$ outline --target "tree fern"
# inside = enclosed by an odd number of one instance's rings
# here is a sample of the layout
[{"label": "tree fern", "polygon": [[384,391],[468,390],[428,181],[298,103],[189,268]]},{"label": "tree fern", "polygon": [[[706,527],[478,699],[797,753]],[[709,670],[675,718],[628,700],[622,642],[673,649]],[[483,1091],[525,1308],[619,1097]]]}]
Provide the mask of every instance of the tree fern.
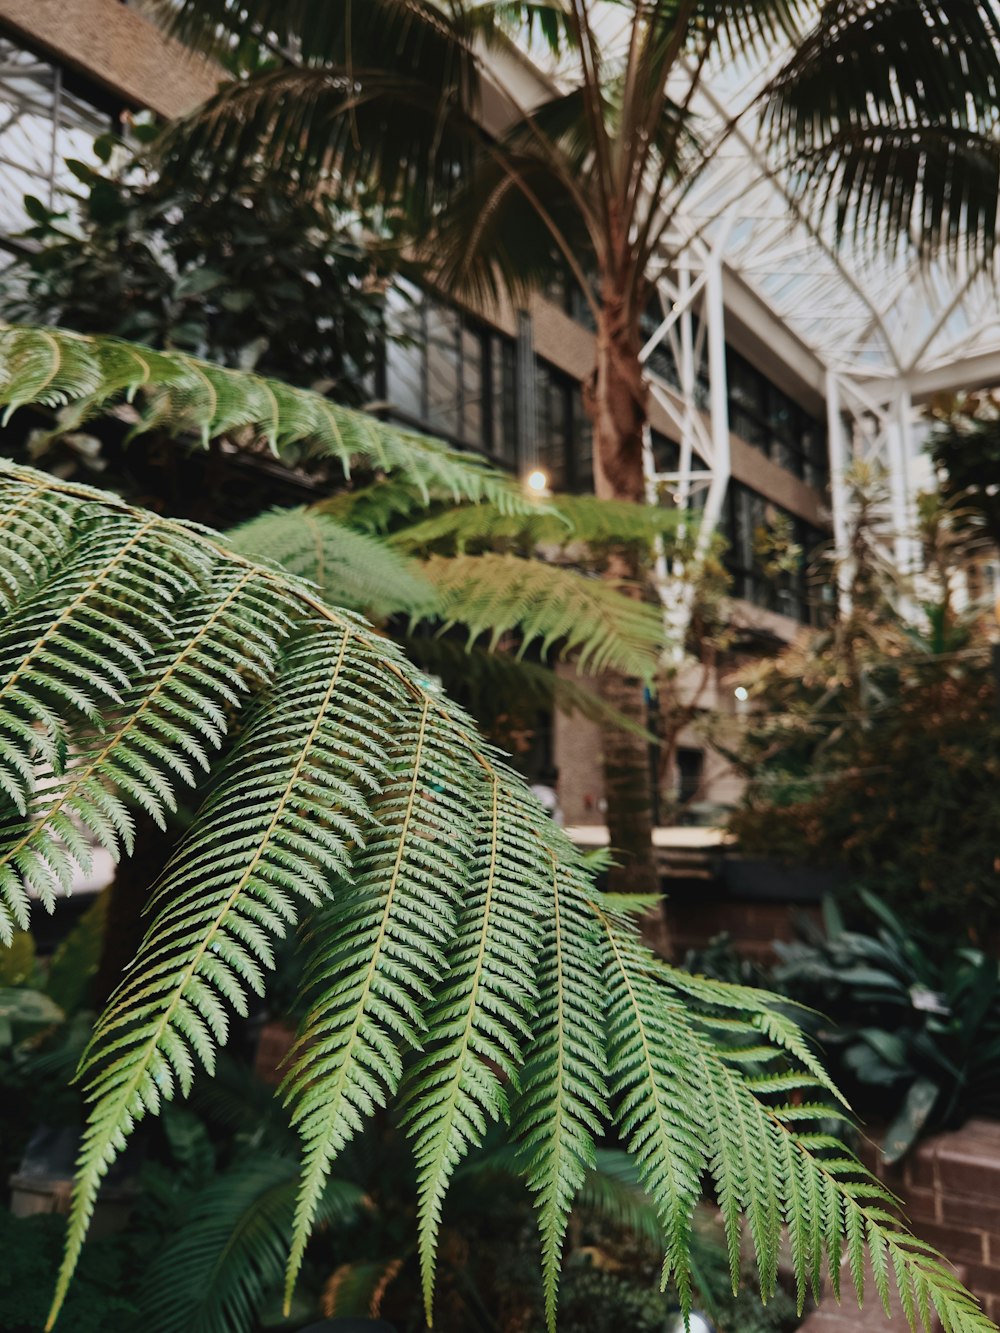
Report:
[{"label": "tree fern", "polygon": [[232,1018],[266,982],[275,938],[305,920],[312,950],[303,1040],[284,1087],[304,1148],[292,1270],[340,1147],[379,1104],[399,1105],[416,1160],[420,1193],[419,1246],[429,1307],[441,1211],[453,1171],[493,1120],[509,1120],[538,1210],[551,1329],[565,1216],[587,1173],[598,1135],[616,1128],[661,1219],[666,1271],[687,1304],[689,1222],[704,1171],[711,1175],[733,1241],[738,1217],[748,1214],[765,1292],[773,1285],[781,1226],[790,1225],[795,1272],[804,1291],[825,1258],[835,1280],[842,1244],[859,1285],[868,1254],[880,1296],[895,1283],[915,1320],[933,1308],[951,1333],[991,1328],[947,1268],[900,1227],[884,1189],[815,1126],[831,1099],[820,1070],[791,1022],[774,1011],[772,997],[686,977],[648,955],[621,909],[596,897],[580,857],[454,705],[423,687],[418,669],[353,614],[329,607],[309,584],[226,549],[215,533],[139,512],[112,497],[19,468],[0,469],[0,529],[5,605],[0,627],[0,736],[7,761],[0,804],[5,932],[26,913],[25,880],[49,902],[90,835],[117,852],[130,839],[130,807],[163,811],[193,784],[199,808],[154,891],[146,937],[97,1026],[80,1071],[90,1108],[52,1320],[64,1298],[102,1179],[140,1120],[188,1089],[198,1066],[211,1069]]},{"label": "tree fern", "polygon": [[105,336],[91,337],[60,330],[8,325],[0,330],[0,403],[6,405],[7,417],[20,406],[32,404],[71,409],[73,424],[127,402],[140,408],[133,434],[156,427],[206,443],[216,437],[247,432],[264,439],[274,452],[291,462],[310,455],[333,457],[348,471],[355,462],[398,475],[421,498],[433,492],[459,499],[490,501],[501,513],[529,511],[532,505],[510,478],[473,456],[459,452],[418,433],[387,424],[366,413],[342,407],[322,395],[259,376],[214,365],[178,352],[161,352]]},{"label": "tree fern", "polygon": [[[559,495],[515,513],[488,502],[473,507],[450,507],[393,532],[391,540],[403,551],[439,550],[460,551],[505,543],[518,547],[552,546],[565,547],[579,542],[591,546],[635,542],[648,549],[655,538],[679,539],[680,515],[675,510],[620,501],[599,499],[592,495]],[[370,521],[390,506],[389,497],[380,506],[376,493],[369,498],[362,493],[355,502],[360,519]],[[413,511],[404,509],[401,497],[393,501],[395,513]]]},{"label": "tree fern", "polygon": [[259,561],[269,561],[298,576],[313,581],[332,603],[380,618],[401,612],[412,616],[434,612],[435,591],[421,575],[419,564],[394,551],[386,542],[338,522],[319,507],[276,510],[256,518],[227,534],[227,543],[233,550]]},{"label": "tree fern", "polygon": [[[638,602],[613,585],[564,566],[498,554],[433,556],[421,562],[404,557],[383,539],[352,529],[333,518],[320,506],[274,511],[246,523],[226,537],[229,547],[252,558],[274,562],[291,573],[315,582],[328,602],[380,616],[405,611],[412,623],[441,621],[446,629],[459,626],[467,629],[470,644],[488,634],[491,651],[509,631],[518,631],[522,652],[540,640],[543,654],[557,641],[564,655],[575,655],[581,670],[609,664],[646,677],[654,672],[663,640],[663,617],[654,607]],[[481,506],[496,514],[494,505]]]},{"label": "tree fern", "polygon": [[594,672],[610,667],[638,677],[652,677],[663,645],[663,618],[660,609],[623,595],[620,585],[570,569],[516,556],[486,553],[480,555],[432,556],[422,564],[423,574],[437,592],[436,613],[446,627],[457,625],[467,627],[470,643],[486,634],[493,649],[507,631],[518,630],[523,651],[536,641],[544,654],[558,641],[566,654],[575,654],[580,670]]}]

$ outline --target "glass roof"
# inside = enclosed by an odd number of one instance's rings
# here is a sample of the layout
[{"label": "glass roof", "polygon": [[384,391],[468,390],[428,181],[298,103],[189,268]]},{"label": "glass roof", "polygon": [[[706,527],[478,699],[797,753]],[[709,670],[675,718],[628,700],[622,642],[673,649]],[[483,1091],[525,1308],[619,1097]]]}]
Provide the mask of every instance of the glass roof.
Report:
[{"label": "glass roof", "polygon": [[[909,254],[869,256],[861,247],[835,243],[832,218],[818,227],[796,208],[786,179],[758,148],[757,119],[747,112],[703,168],[675,216],[675,233],[667,239],[671,256],[686,246],[718,248],[725,264],[824,367],[860,379],[905,380],[912,395],[981,382],[1000,382],[1000,307],[996,267],[970,269],[962,260],[920,264]],[[768,59],[721,59],[692,105],[710,142],[738,109],[751,106],[759,89],[784,55],[778,50]],[[629,6],[597,3],[595,9],[604,55],[625,50],[632,22]],[[534,48],[529,55],[559,81],[560,72]],[[672,90],[675,100],[683,101],[687,76],[682,69]]]}]

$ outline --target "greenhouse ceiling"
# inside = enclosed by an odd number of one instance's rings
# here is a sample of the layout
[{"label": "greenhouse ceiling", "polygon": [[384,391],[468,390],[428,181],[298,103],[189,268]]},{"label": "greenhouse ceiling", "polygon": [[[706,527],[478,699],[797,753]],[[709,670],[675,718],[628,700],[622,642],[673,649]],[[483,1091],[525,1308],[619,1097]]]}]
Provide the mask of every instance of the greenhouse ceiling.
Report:
[{"label": "greenhouse ceiling", "polygon": [[[710,251],[815,358],[821,368],[882,389],[892,380],[916,402],[938,393],[1000,382],[1000,311],[995,264],[968,263],[961,255],[948,261],[922,262],[912,252],[885,253],[863,238],[858,244],[837,243],[832,215],[818,225],[797,206],[788,177],[760,151],[755,112],[734,113],[752,106],[760,89],[784,58],[778,50],[769,61],[724,59],[693,103],[709,141],[721,140],[684,199],[664,262],[687,253],[701,262]],[[607,5],[601,17],[602,50],[626,46],[630,22],[619,5]],[[543,67],[542,79],[560,81],[560,70],[533,48],[530,59]],[[678,104],[685,98],[683,70],[673,91]]]}]

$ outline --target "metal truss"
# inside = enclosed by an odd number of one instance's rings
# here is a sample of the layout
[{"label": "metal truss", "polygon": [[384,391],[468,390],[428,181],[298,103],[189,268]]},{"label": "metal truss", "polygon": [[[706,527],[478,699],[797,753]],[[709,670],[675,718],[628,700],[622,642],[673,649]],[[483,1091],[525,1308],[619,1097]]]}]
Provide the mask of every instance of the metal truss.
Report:
[{"label": "metal truss", "polygon": [[66,165],[66,158],[93,162],[93,140],[110,127],[110,118],[67,89],[63,71],[6,38],[0,38],[0,243],[24,230],[30,223],[22,202],[26,195],[33,195],[49,208],[57,206],[73,185],[73,175]]},{"label": "metal truss", "polygon": [[[863,383],[829,370],[825,381],[831,474],[831,505],[835,544],[842,556],[848,552],[851,511],[849,471],[859,461],[876,467],[887,483],[888,501],[883,528],[895,568],[905,577],[918,575],[921,553],[915,534],[916,524],[915,501],[917,462],[915,443],[918,416],[904,382]],[[845,568],[843,582],[849,576]]]},{"label": "metal truss", "polygon": [[[770,70],[744,61],[721,67],[695,100],[701,123],[715,126],[719,140],[694,183],[675,204],[664,260],[673,276],[659,281],[666,317],[643,352],[651,357],[657,342],[670,339],[680,379],[679,389],[669,390],[651,378],[653,393],[674,424],[682,447],[677,478],[660,478],[647,463],[650,494],[662,480],[676,480],[678,506],[688,506],[700,487],[708,489],[702,522],[707,536],[721,515],[729,472],[722,287],[732,277],[759,303],[761,313],[793,336],[799,376],[822,387],[826,397],[831,471],[831,514],[836,542],[843,552],[849,525],[849,488],[845,480],[853,459],[879,463],[888,483],[891,557],[903,573],[916,574],[921,556],[913,534],[916,489],[928,472],[919,466],[920,406],[936,393],[1000,383],[1000,309],[997,268],[963,261],[920,264],[902,248],[895,254],[877,253],[862,240],[856,248],[838,242],[831,222],[807,217],[790,186],[763,149],[753,114],[732,122],[733,109],[751,105]],[[698,335],[708,343],[708,412],[697,391]],[[693,301],[702,300],[707,313],[698,326],[692,326]],[[664,590],[664,602],[672,606],[682,594]],[[710,355],[714,329],[719,340],[719,353]]]}]

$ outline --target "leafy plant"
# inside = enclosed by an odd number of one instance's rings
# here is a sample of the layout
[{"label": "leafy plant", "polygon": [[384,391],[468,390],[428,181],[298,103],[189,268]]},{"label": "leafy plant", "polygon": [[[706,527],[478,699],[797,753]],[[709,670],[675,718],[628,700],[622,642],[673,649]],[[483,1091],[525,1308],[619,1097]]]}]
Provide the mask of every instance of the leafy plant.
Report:
[{"label": "leafy plant", "polygon": [[[25,468],[0,470],[0,529],[4,538],[0,732],[4,747],[0,898],[5,938],[28,917],[24,880],[50,906],[91,836],[117,856],[131,844],[131,805],[159,818],[192,788],[199,807],[154,890],[147,933],[118,990],[99,1019],[79,1072],[90,1109],[50,1327],[66,1298],[101,1182],[139,1123],[191,1088],[198,1067],[211,1069],[250,993],[264,990],[275,938],[307,922],[306,1015],[283,1089],[304,1156],[286,1280],[290,1293],[336,1157],[381,1106],[396,1105],[418,1167],[418,1252],[429,1318],[443,1203],[456,1168],[494,1120],[508,1121],[539,1216],[547,1323],[553,1328],[566,1220],[601,1135],[617,1132],[662,1223],[663,1277],[691,1307],[690,1218],[708,1172],[722,1208],[733,1283],[739,1280],[740,1217],[747,1216],[763,1293],[774,1291],[783,1221],[790,1227],[798,1300],[820,1284],[824,1252],[836,1288],[843,1246],[860,1296],[867,1251],[882,1301],[895,1282],[912,1323],[936,1309],[947,1331],[991,1328],[952,1273],[894,1218],[885,1189],[813,1123],[832,1097],[828,1078],[774,995],[687,976],[647,952],[628,914],[637,904],[597,896],[586,863],[454,705],[428,690],[400,652],[351,613],[328,606],[309,585],[225,549],[215,533],[140,511],[112,497]],[[487,471],[285,387],[116,344],[30,331],[4,335],[1,387],[8,404],[74,399],[89,407],[146,381],[154,408],[210,430],[264,421],[274,443],[330,441],[345,458],[354,442],[409,470],[499,500],[509,492]]]},{"label": "leafy plant", "polygon": [[802,943],[775,943],[781,962],[774,975],[777,987],[828,1015],[817,1034],[835,1056],[844,1082],[857,1089],[857,1103],[871,1114],[892,1116],[881,1147],[887,1161],[898,1161],[922,1135],[959,1126],[972,1115],[996,1116],[1000,1111],[1000,962],[979,950],[957,944],[945,951],[937,940],[932,951],[874,894],[862,893],[862,901],[880,925],[876,935],[846,929],[834,903],[825,906],[826,937]]},{"label": "leafy plant", "polygon": [[349,210],[339,210],[327,199],[292,198],[279,180],[256,168],[224,190],[213,190],[192,162],[182,174],[158,173],[141,148],[157,137],[157,126],[141,116],[131,126],[129,147],[104,134],[94,144],[100,167],[73,160],[67,164],[78,184],[71,211],[53,210],[34,197],[25,201],[34,225],[25,233],[26,251],[7,274],[0,315],[8,320],[55,324],[82,332],[132,338],[159,349],[176,349],[232,367],[277,376],[286,382],[336,393],[339,400],[359,403],[384,341],[383,312],[384,271],[375,255],[374,218],[365,217],[359,197]]},{"label": "leafy plant", "polygon": [[745,796],[729,822],[746,854],[841,869],[847,880],[871,885],[901,916],[949,938],[960,921],[977,944],[989,940],[1000,903],[992,830],[998,814],[1000,735],[989,635],[979,607],[960,609],[954,596],[957,582],[982,536],[964,507],[928,495],[921,501],[919,533],[926,565],[917,586],[889,567],[884,551],[884,479],[869,470],[853,477],[856,517],[849,534],[849,554],[826,577],[850,579],[850,606],[834,624],[743,674],[752,704],[743,718],[716,723],[713,739],[747,780]]}]

